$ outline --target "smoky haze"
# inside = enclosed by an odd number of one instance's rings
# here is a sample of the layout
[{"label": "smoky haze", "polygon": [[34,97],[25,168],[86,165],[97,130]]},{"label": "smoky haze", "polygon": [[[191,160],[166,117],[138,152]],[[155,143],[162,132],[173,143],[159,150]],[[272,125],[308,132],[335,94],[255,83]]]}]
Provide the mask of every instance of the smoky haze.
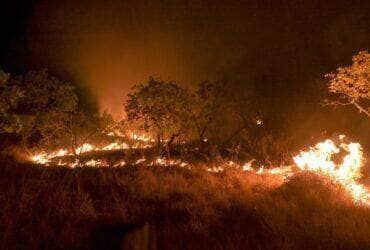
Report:
[{"label": "smoky haze", "polygon": [[[123,107],[124,97],[134,84],[144,81],[151,75],[157,75],[189,86],[206,79],[213,79],[225,74],[240,75],[241,79],[263,83],[267,88],[280,85],[293,91],[339,63],[350,62],[351,55],[368,45],[366,11],[346,3],[333,5],[312,1],[305,3],[294,1],[284,1],[271,3],[259,1],[96,1],[51,0],[39,2],[35,7],[27,32],[29,51],[29,59],[32,63],[66,71],[82,84],[86,85],[97,99],[100,110],[108,110],[117,117],[124,116]],[[357,36],[356,41],[351,41],[351,36]],[[349,6],[353,11],[348,14]],[[321,10],[327,10],[323,16]]]},{"label": "smoky haze", "polygon": [[[65,69],[78,77],[83,83],[88,85],[99,101],[100,109],[107,109],[116,115],[123,115],[122,105],[124,96],[133,84],[144,81],[151,75],[158,75],[166,79],[175,80],[184,84],[188,84],[213,77],[215,72],[221,68],[229,61],[236,58],[240,52],[240,47],[247,45],[238,38],[242,25],[234,26],[229,25],[222,27],[224,20],[230,20],[231,14],[228,9],[222,10],[216,6],[209,8],[205,5],[192,5],[169,3],[158,3],[130,1],[106,1],[102,2],[80,1],[57,1],[53,2],[45,1],[36,7],[32,23],[28,31],[31,51],[34,53],[33,58],[38,58],[40,64],[54,65]],[[238,10],[237,6],[233,6],[233,13]]]}]

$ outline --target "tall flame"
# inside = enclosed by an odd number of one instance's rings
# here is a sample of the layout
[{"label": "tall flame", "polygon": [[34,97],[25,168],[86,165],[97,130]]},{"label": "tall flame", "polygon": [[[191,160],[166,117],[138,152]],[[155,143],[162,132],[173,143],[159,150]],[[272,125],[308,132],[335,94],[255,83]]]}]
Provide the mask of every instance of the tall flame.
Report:
[{"label": "tall flame", "polygon": [[[301,170],[313,171],[319,174],[327,176],[337,183],[341,184],[352,196],[356,202],[368,203],[370,196],[366,187],[358,183],[358,181],[361,177],[361,169],[364,162],[362,148],[359,143],[340,143],[339,147],[331,140],[325,140],[325,141],[317,144],[313,147],[310,147],[308,151],[302,151],[296,156],[293,159],[297,167]],[[343,150],[346,154],[340,164],[335,164],[332,157]],[[344,136],[340,136],[340,139],[343,140]]]}]

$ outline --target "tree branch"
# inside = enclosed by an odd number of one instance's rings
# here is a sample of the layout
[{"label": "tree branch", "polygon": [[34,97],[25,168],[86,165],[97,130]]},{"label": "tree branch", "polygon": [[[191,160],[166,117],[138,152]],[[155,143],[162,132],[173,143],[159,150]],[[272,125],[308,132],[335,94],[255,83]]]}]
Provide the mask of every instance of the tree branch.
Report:
[{"label": "tree branch", "polygon": [[370,116],[370,112],[364,108],[359,105],[359,104],[353,101],[354,102],[350,102],[360,111],[358,112],[366,114],[369,118]]},{"label": "tree branch", "polygon": [[348,102],[334,101],[325,101],[324,104],[326,106],[330,105],[337,106],[337,105],[346,106],[353,105],[358,109],[359,113],[363,113],[367,116],[370,117],[370,111],[363,107],[354,100]]}]

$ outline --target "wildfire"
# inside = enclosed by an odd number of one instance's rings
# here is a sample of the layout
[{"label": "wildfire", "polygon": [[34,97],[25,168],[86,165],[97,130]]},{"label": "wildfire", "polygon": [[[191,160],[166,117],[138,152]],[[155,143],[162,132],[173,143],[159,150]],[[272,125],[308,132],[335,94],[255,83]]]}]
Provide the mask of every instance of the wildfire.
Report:
[{"label": "wildfire", "polygon": [[[75,149],[74,151],[65,149],[60,149],[56,151],[50,152],[43,151],[35,154],[30,159],[37,164],[48,165],[52,162],[52,160],[59,157],[68,156],[78,155],[90,152],[97,151],[125,150],[129,148],[128,144],[124,142],[115,142],[105,145],[101,146],[97,146],[87,143],[85,143]],[[134,140],[140,142],[131,146],[131,148],[145,148],[151,146],[152,139],[148,136],[143,135],[139,135],[132,133]],[[74,167],[80,164],[77,160],[72,164],[64,164],[62,160],[59,160],[57,165],[67,165],[71,167]],[[83,165],[89,166],[102,166],[101,162],[98,161],[94,162],[88,162]],[[110,136],[120,136],[112,132],[107,134]]]},{"label": "wildfire", "polygon": [[115,142],[114,143],[108,144],[109,145],[103,147],[102,150],[104,151],[125,149],[127,149],[130,147],[125,143],[120,143],[122,144]]},{"label": "wildfire", "polygon": [[130,132],[126,134],[123,134],[122,132],[115,130],[107,133],[108,136],[112,137],[129,138],[135,141],[148,142],[155,142],[155,141],[150,135],[144,134],[139,134],[134,132]]},{"label": "wildfire", "polygon": [[96,166],[102,167],[107,166],[100,160],[96,160],[92,159],[88,161],[83,165],[93,167],[98,167]]},{"label": "wildfire", "polygon": [[[274,175],[280,177],[285,181],[300,171],[308,171],[328,177],[334,182],[343,186],[351,195],[356,203],[366,204],[370,204],[370,195],[367,188],[358,182],[361,177],[361,169],[364,163],[362,148],[360,144],[351,142],[347,143],[344,142],[345,136],[340,134],[337,145],[333,140],[328,139],[313,146],[293,157],[294,165],[271,168],[265,168],[263,165],[256,169],[252,167],[253,159],[243,165],[229,161],[206,169],[211,172],[221,172],[228,168],[237,168],[260,175]],[[131,163],[135,165],[145,164],[151,166],[175,166],[191,168],[189,164],[180,160],[168,159],[159,157],[149,162],[146,158],[142,157]],[[31,160],[36,163],[49,166],[54,158],[73,155],[73,153],[65,149],[61,149],[51,153],[43,152],[32,156]],[[95,151],[124,150],[129,148],[128,144],[115,142],[100,147],[89,144],[84,144],[76,149],[77,154]],[[57,164],[72,167],[80,166],[101,167],[108,167],[109,165],[105,161],[93,159],[81,164],[79,160],[66,164],[60,158]],[[151,146],[152,138],[148,136],[131,133],[131,137],[146,144],[139,144],[143,148]],[[123,167],[128,163],[122,159],[111,166],[115,167]],[[337,156],[344,155],[341,161],[338,163],[333,159]]]},{"label": "wildfire", "polygon": [[[303,151],[293,158],[294,161],[297,167],[301,170],[313,171],[319,174],[327,176],[337,183],[341,184],[352,196],[356,202],[367,203],[369,202],[370,195],[366,187],[358,183],[358,181],[361,177],[361,170],[364,161],[363,157],[362,146],[358,143],[347,143],[341,142],[338,147],[332,140],[325,140],[325,141],[317,144],[313,147],[310,147],[308,151]],[[340,164],[336,164],[333,160],[334,155],[341,152],[345,152],[346,154]],[[342,141],[345,137],[340,135],[339,139]]]},{"label": "wildfire", "polygon": [[[276,175],[281,177],[285,180],[287,180],[299,171],[308,171],[328,177],[335,183],[338,183],[346,189],[352,197],[355,202],[358,203],[370,205],[370,194],[367,188],[358,182],[361,177],[362,177],[361,170],[364,164],[363,154],[361,145],[358,143],[343,143],[345,136],[340,134],[339,138],[340,142],[338,146],[333,140],[328,139],[319,143],[305,151],[302,151],[292,159],[296,163],[292,166],[284,166],[266,169],[263,165],[256,169],[252,168],[253,159],[240,167],[244,171],[253,172],[259,175]],[[224,171],[225,166],[234,166],[235,162],[230,162],[223,166],[217,166],[212,168],[208,168],[208,171],[213,172],[219,172]],[[344,153],[341,163],[337,163],[333,160],[334,156],[339,154]]]},{"label": "wildfire", "polygon": [[146,142],[155,142],[155,140],[151,137],[149,135],[141,134],[142,135],[138,134],[137,134],[133,132],[131,132],[131,138],[134,140]]},{"label": "wildfire", "polygon": [[153,166],[177,166],[184,167],[188,166],[188,163],[184,162],[180,160],[167,159],[165,158],[157,157],[154,161],[148,164],[148,165]]},{"label": "wildfire", "polygon": [[40,164],[46,164],[50,162],[50,159],[58,157],[66,156],[68,153],[68,151],[64,149],[61,149],[59,150],[48,154],[47,152],[42,152],[33,156],[31,158],[33,162]]}]

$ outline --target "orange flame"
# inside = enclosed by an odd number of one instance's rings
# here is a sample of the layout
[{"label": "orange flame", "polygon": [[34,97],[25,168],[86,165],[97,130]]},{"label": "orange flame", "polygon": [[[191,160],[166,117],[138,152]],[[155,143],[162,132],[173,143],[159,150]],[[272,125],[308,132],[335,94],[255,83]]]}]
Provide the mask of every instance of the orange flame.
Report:
[{"label": "orange flame", "polygon": [[[283,166],[269,169],[262,166],[255,170],[252,166],[254,159],[242,165],[231,161],[208,168],[206,169],[211,172],[221,172],[228,168],[237,168],[260,175],[275,175],[280,177],[284,180],[289,180],[288,178],[292,176],[299,171],[309,171],[328,177],[334,182],[343,186],[351,195],[356,203],[366,204],[370,204],[370,195],[367,188],[358,182],[361,177],[361,169],[364,163],[362,148],[359,143],[344,143],[344,135],[339,136],[340,142],[338,146],[333,140],[328,139],[319,143],[305,151],[302,151],[293,158],[294,166]],[[136,165],[145,163],[150,166],[175,166],[192,168],[189,164],[180,160],[167,159],[159,157],[149,163],[146,158],[137,159],[133,164]],[[61,149],[50,153],[42,152],[31,157],[32,162],[44,165],[49,165],[54,157],[61,157],[73,154],[65,149]],[[121,150],[129,148],[127,144],[114,142],[104,146],[99,147],[89,144],[84,144],[75,151],[79,154],[94,151]],[[81,165],[93,167],[107,167],[107,164],[100,160],[90,160],[82,164],[77,160],[72,163],[66,164],[60,159],[57,165],[66,165],[72,168]],[[138,145],[142,147],[150,147],[152,140],[149,136],[131,133],[132,138],[141,142],[146,142]],[[333,161],[334,155],[345,152],[342,162],[338,164]],[[126,161],[122,160],[112,166],[116,167],[122,167],[126,165]]]},{"label": "orange flame", "polygon": [[[358,143],[341,143],[338,148],[332,140],[326,140],[326,141],[319,143],[312,147],[307,151],[303,151],[292,159],[300,170],[304,170],[316,172],[316,173],[327,176],[337,183],[341,184],[352,196],[355,202],[368,203],[370,196],[366,187],[358,183],[358,181],[361,177],[361,170],[364,161],[363,157],[362,146]],[[342,163],[338,165],[334,163],[332,159],[334,155],[339,153],[341,151],[347,152],[343,159]],[[340,136],[340,139],[343,140],[344,136]]]}]

